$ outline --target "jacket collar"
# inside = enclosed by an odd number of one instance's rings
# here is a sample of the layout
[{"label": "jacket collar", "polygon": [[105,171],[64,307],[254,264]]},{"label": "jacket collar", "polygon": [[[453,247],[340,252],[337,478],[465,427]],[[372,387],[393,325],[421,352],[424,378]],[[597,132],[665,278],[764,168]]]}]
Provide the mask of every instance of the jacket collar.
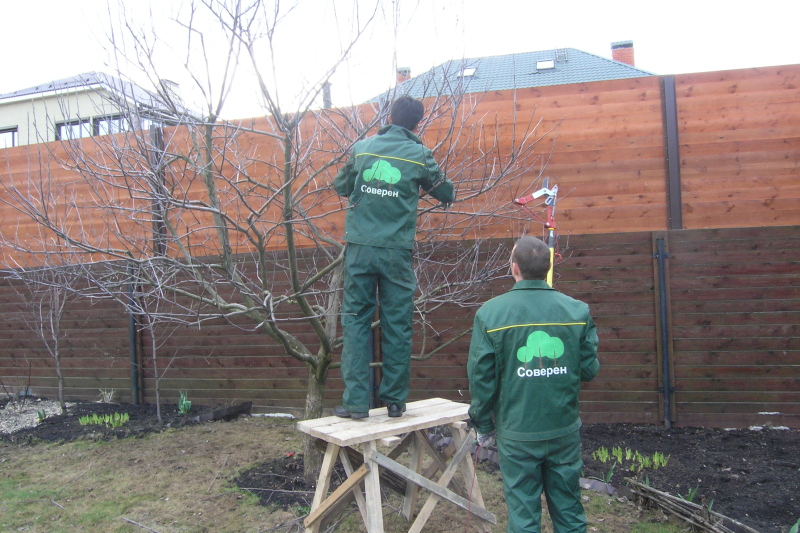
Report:
[{"label": "jacket collar", "polygon": [[418,144],[423,144],[419,137],[409,130],[401,126],[390,124],[383,127],[379,130],[378,135],[383,135],[388,134],[394,136],[403,136],[407,138],[412,140]]},{"label": "jacket collar", "polygon": [[520,280],[522,281],[516,282],[512,290],[538,289],[554,290],[547,283],[545,280]]}]

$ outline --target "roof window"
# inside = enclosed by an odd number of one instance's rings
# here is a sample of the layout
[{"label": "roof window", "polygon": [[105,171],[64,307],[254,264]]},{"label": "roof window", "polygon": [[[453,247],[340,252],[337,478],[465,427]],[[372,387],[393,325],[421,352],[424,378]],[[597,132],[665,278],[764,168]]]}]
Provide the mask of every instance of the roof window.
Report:
[{"label": "roof window", "polygon": [[554,69],[555,65],[555,61],[551,59],[552,60],[543,60],[537,61],[536,66],[536,70],[541,70]]},{"label": "roof window", "polygon": [[470,77],[474,75],[476,71],[476,67],[468,67],[464,69],[462,73],[462,77]]}]

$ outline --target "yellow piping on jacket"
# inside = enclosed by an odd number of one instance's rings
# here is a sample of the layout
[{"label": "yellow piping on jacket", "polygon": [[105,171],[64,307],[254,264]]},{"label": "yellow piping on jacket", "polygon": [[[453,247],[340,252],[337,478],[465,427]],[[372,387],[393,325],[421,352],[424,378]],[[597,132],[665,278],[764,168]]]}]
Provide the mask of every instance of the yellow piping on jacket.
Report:
[{"label": "yellow piping on jacket", "polygon": [[522,324],[505,326],[488,330],[487,329],[487,333],[508,329],[520,327],[543,326],[575,326],[579,325],[583,326],[586,325],[586,322],[574,322],[572,323],[544,323]]}]

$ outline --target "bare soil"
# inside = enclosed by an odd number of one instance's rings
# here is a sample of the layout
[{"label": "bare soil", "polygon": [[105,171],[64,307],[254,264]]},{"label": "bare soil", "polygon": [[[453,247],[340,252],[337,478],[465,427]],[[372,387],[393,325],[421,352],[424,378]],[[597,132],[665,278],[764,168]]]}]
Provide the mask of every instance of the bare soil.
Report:
[{"label": "bare soil", "polygon": [[[781,533],[800,519],[800,430],[763,428],[734,430],[688,427],[667,429],[659,426],[622,424],[593,424],[582,427],[582,442],[586,474],[604,478],[612,463],[603,464],[591,457],[591,452],[601,447],[622,447],[649,454],[660,452],[670,457],[667,467],[643,472],[642,479],[649,478],[650,486],[674,495],[687,496],[693,489],[698,488],[693,502],[709,504],[713,499],[713,510],[737,520],[763,533]],[[616,467],[611,484],[622,483],[625,476],[635,477],[630,473]]]},{"label": "bare soil", "polygon": [[[610,450],[615,447],[626,448],[645,454],[660,452],[670,458],[667,467],[642,471],[639,476],[653,487],[675,495],[687,496],[695,490],[694,503],[713,504],[713,510],[735,519],[763,533],[785,533],[800,517],[800,430],[771,428],[732,430],[700,428],[665,428],[656,426],[621,424],[596,424],[583,426],[584,476],[607,480],[611,471],[611,485],[624,485],[623,477],[635,477],[624,462],[611,469],[611,462],[602,463],[592,457],[592,452],[602,447]],[[206,408],[195,408],[190,416],[179,414],[175,405],[162,405],[162,425],[156,418],[155,405],[108,404],[77,401],[67,415],[50,416],[41,424],[0,437],[10,443],[65,442],[82,439],[105,440],[144,435],[165,429],[196,425],[192,418]],[[293,452],[281,452],[238,473],[232,480],[233,485],[250,490],[260,498],[262,504],[290,509],[310,505],[314,488],[301,482],[302,456]],[[79,424],[78,418],[87,414],[128,413],[131,419],[121,428]],[[483,469],[489,475],[500,476],[496,469],[485,465]]]}]

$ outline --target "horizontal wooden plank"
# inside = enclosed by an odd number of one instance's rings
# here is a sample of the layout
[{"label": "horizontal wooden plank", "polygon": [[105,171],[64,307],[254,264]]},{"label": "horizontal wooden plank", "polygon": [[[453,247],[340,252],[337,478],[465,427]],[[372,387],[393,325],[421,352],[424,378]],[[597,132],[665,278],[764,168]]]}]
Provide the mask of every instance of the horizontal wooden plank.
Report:
[{"label": "horizontal wooden plank", "polygon": [[793,428],[800,428],[800,415],[783,415],[767,416],[755,414],[739,413],[720,413],[711,411],[706,413],[688,413],[684,415],[678,411],[676,425],[694,427],[701,426],[723,428],[747,428],[751,426],[764,425],[768,423],[773,426],[779,426]]},{"label": "horizontal wooden plank", "polygon": [[690,366],[699,366],[712,368],[718,365],[731,365],[744,366],[752,368],[759,368],[763,366],[780,366],[784,365],[795,366],[800,359],[800,351],[794,350],[772,350],[755,348],[742,350],[718,351],[713,350],[693,351],[680,351],[674,355],[675,364]]},{"label": "horizontal wooden plank", "polygon": [[745,309],[737,309],[730,304],[726,312],[716,314],[700,313],[695,314],[683,313],[674,313],[672,321],[674,326],[691,326],[695,325],[706,326],[739,325],[752,325],[795,324],[800,323],[800,301],[794,301],[795,310],[780,312],[750,312]]},{"label": "horizontal wooden plank", "polygon": [[684,352],[694,352],[700,350],[707,350],[716,352],[743,351],[791,351],[800,350],[800,338],[792,337],[743,337],[739,336],[718,338],[709,337],[705,338],[682,338],[678,336],[673,340],[674,348],[677,353]]},{"label": "horizontal wooden plank", "polygon": [[761,416],[765,422],[775,415],[766,415],[760,413],[778,413],[783,416],[787,415],[800,416],[800,404],[791,402],[777,402],[759,401],[754,399],[752,402],[744,401],[716,402],[694,402],[688,403],[684,402],[678,403],[677,408],[678,412],[687,415],[693,413],[716,413],[721,414],[734,413],[744,415],[752,415]]},{"label": "horizontal wooden plank", "polygon": [[[763,390],[761,391],[748,392],[738,391],[682,391],[678,399],[680,404],[737,403],[746,403],[750,404],[761,403],[765,403],[772,404],[772,408],[777,404],[785,404],[800,405],[800,390],[790,391],[771,391]],[[763,412],[773,411],[762,406],[759,410]]]},{"label": "horizontal wooden plank", "polygon": [[749,377],[746,379],[726,379],[722,380],[716,379],[693,378],[675,379],[676,394],[686,390],[700,390],[721,392],[726,391],[732,392],[737,391],[748,392],[762,390],[787,391],[795,391],[798,387],[798,380],[791,378],[774,378]]}]

